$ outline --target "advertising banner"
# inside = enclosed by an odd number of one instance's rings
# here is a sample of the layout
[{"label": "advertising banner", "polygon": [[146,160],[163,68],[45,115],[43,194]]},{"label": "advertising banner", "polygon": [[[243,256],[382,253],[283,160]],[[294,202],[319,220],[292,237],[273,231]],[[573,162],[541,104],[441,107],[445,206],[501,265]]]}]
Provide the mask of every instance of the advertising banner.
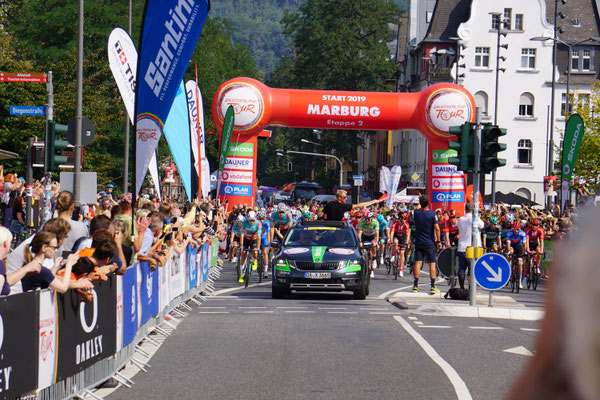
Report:
[{"label": "advertising banner", "polygon": [[190,130],[192,141],[192,146],[194,153],[196,170],[198,173],[198,157],[200,158],[201,170],[200,177],[202,196],[207,197],[210,191],[210,167],[206,155],[203,104],[201,92],[196,82],[191,80],[186,83],[186,93],[188,101],[188,106],[190,114]]},{"label": "advertising banner", "polygon": [[138,73],[139,77],[136,87],[136,162],[135,189],[138,194],[148,169],[148,165],[161,137],[164,124],[204,24],[208,12],[209,0],[190,1],[170,0],[147,0],[143,21],[139,53]]},{"label": "advertising banner", "polygon": [[23,293],[0,297],[0,398],[13,398],[23,393],[36,389],[38,381],[38,367],[36,362],[38,358],[38,313],[39,295],[32,295],[32,293]]},{"label": "advertising banner", "polygon": [[564,210],[564,206],[568,197],[569,184],[574,168],[584,133],[584,124],[582,118],[577,114],[572,114],[566,124],[563,146],[561,173],[561,210]]},{"label": "advertising banner", "polygon": [[232,134],[234,125],[234,120],[235,116],[234,112],[234,108],[230,105],[227,109],[224,117],[222,134],[221,136],[220,151],[219,155],[218,172],[218,182],[217,191],[220,192],[221,181],[222,177],[222,172],[226,166],[226,162],[227,158]]},{"label": "advertising banner", "polygon": [[135,95],[136,85],[136,75],[138,60],[138,54],[134,44],[131,38],[127,32],[121,28],[115,28],[109,36],[108,43],[108,55],[109,65],[114,77],[125,106],[132,125],[134,122]]},{"label": "advertising banner", "polygon": [[122,350],[123,346],[123,293],[122,276],[116,276],[116,324],[116,351]]},{"label": "advertising banner", "polygon": [[155,316],[159,313],[159,298],[158,281],[159,279],[157,271],[152,271],[147,262],[138,262],[139,268],[141,275],[141,283],[139,293],[139,297],[141,304],[141,326],[147,322],[151,318]]},{"label": "advertising banner", "polygon": [[202,255],[201,259],[202,267],[202,276],[203,282],[206,282],[208,277],[208,273],[210,257],[209,250],[209,244],[210,243],[206,242],[203,244],[202,251]]},{"label": "advertising banner", "polygon": [[457,156],[457,151],[452,149],[445,150],[441,149],[439,150],[432,150],[432,163],[437,164],[448,164],[448,158],[453,157]]},{"label": "advertising banner", "polygon": [[56,293],[55,291],[44,291],[40,293],[39,336],[38,384],[37,388],[42,389],[48,387],[56,383],[57,342],[58,328],[58,315]]},{"label": "advertising banner", "polygon": [[185,292],[185,268],[181,255],[174,253],[170,260],[171,265],[170,266],[171,275],[170,276],[170,294],[171,300],[181,295]]},{"label": "advertising banner", "polygon": [[436,143],[431,145],[430,156],[428,162],[428,167],[431,172],[428,177],[428,183],[430,199],[430,209],[435,209],[440,208],[448,210],[454,210],[458,212],[462,215],[464,212],[464,204],[467,199],[465,193],[465,176],[463,172],[458,170],[457,166],[448,163],[448,158],[456,155],[456,151],[444,148],[442,147],[447,147],[447,143]]},{"label": "advertising banner", "polygon": [[127,269],[125,274],[122,277],[123,307],[122,306],[123,318],[122,343],[123,347],[124,347],[131,343],[135,337],[136,333],[139,328],[138,323],[138,308],[137,271],[139,267],[137,263],[135,265]]},{"label": "advertising banner", "polygon": [[389,168],[384,166],[382,166],[380,170],[379,191],[382,193],[387,193],[388,195],[392,195],[388,192],[391,182],[391,172]]},{"label": "advertising banner", "polygon": [[388,207],[392,207],[393,203],[393,199],[396,193],[399,183],[401,176],[401,166],[393,166],[391,170],[391,175],[392,175],[390,184],[390,188],[388,192],[388,196],[386,200]]},{"label": "advertising banner", "polygon": [[170,280],[169,282],[170,274],[170,262],[167,262],[163,267],[158,269],[159,273],[159,310],[161,311],[165,309],[168,304],[170,300]]},{"label": "advertising banner", "polygon": [[100,360],[114,355],[116,350],[116,280],[110,276],[108,281],[94,283],[93,300],[87,303],[81,301],[81,297],[76,291],[69,291],[64,294],[57,294],[58,312],[58,350],[57,379],[61,380],[71,376],[84,369],[89,367]]},{"label": "advertising banner", "polygon": [[557,176],[544,176],[544,182],[543,180],[544,188],[544,195],[547,196],[555,196],[557,195],[556,188],[557,180]]},{"label": "advertising banner", "polygon": [[191,148],[193,156],[196,173],[199,174],[199,141],[199,118],[198,120],[199,111],[198,104],[201,104],[198,98],[197,91],[198,93],[198,87],[196,81],[192,80],[188,80],[185,84],[186,95],[188,111],[189,128]]},{"label": "advertising banner", "polygon": [[187,259],[188,285],[189,289],[194,288],[198,286],[198,274],[197,265],[195,261],[196,254],[196,250],[189,246],[188,246],[186,251]]},{"label": "advertising banner", "polygon": [[182,80],[181,81],[170,109],[164,128],[164,134],[176,164],[179,175],[182,180],[189,202],[192,198],[191,185],[192,176],[191,172],[192,164],[192,157],[189,131],[190,127],[188,105],[185,88]]}]

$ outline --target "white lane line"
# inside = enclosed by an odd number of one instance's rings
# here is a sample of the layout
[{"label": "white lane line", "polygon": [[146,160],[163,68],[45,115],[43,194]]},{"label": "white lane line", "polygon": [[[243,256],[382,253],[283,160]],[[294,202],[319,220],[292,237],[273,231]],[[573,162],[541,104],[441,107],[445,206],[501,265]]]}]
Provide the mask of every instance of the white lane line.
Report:
[{"label": "white lane line", "polygon": [[305,309],[309,307],[301,306],[290,306],[288,307],[275,307],[278,309]]},{"label": "white lane line", "polygon": [[413,321],[418,319],[418,318],[413,316],[409,316],[408,318],[409,320],[413,320]]},{"label": "white lane line", "polygon": [[357,312],[353,311],[329,311],[326,313],[331,314],[357,314]]},{"label": "white lane line", "polygon": [[349,308],[345,307],[320,307],[317,309],[322,310],[346,310]]},{"label": "white lane line", "polygon": [[387,298],[390,294],[400,291],[410,288],[412,288],[412,285],[408,285],[410,286],[406,286],[394,289],[383,293],[376,298],[382,300],[383,299]]},{"label": "white lane line", "polygon": [[504,329],[503,327],[491,326],[469,326],[470,329],[481,330],[500,330]]},{"label": "white lane line", "polygon": [[258,306],[240,306],[237,308],[242,309],[265,309],[268,307]]},{"label": "white lane line", "polygon": [[374,307],[368,307],[362,308],[364,307],[359,307],[359,310],[368,311],[389,311],[390,309],[391,308],[384,307],[380,308]]},{"label": "white lane line", "polygon": [[424,323],[420,321],[416,320],[413,322],[417,325],[424,325]]},{"label": "white lane line", "polygon": [[231,312],[214,311],[209,311],[205,312],[199,312],[199,314],[228,314]]},{"label": "white lane line", "polygon": [[315,313],[315,311],[305,310],[288,310],[283,312],[287,313]]},{"label": "white lane line", "polygon": [[228,307],[222,306],[202,306],[198,308],[202,309],[225,309]]},{"label": "white lane line", "polygon": [[246,311],[242,313],[244,314],[261,314],[274,313],[274,311],[270,310],[268,311]]},{"label": "white lane line", "polygon": [[528,332],[539,332],[542,330],[535,328],[520,328],[520,330]]},{"label": "white lane line", "polygon": [[401,315],[400,313],[391,311],[392,312],[369,312],[369,314],[374,315]]},{"label": "white lane line", "polygon": [[425,328],[442,329],[447,329],[451,328],[451,326],[433,325],[420,325],[417,327],[421,328]]},{"label": "white lane line", "polygon": [[429,343],[405,320],[400,316],[394,316],[394,318],[417,343],[422,347],[425,352],[441,369],[449,379],[454,388],[458,399],[461,400],[471,400],[472,397],[465,383],[453,367],[441,357]]},{"label": "white lane line", "polygon": [[[242,286],[238,286],[240,287],[235,287],[224,289],[219,290],[214,292],[212,296],[207,298],[209,298],[228,293],[235,291],[242,290],[246,289]],[[271,285],[271,282],[264,282],[266,283],[255,284],[251,284],[247,287],[251,288],[253,287]]]}]

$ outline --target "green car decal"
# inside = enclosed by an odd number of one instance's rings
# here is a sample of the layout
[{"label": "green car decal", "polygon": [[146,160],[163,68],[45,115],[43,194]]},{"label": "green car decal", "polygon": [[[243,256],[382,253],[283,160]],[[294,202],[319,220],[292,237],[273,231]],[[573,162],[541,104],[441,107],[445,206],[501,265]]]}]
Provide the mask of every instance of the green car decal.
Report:
[{"label": "green car decal", "polygon": [[325,254],[327,246],[314,246],[313,245],[312,250],[313,263],[322,263],[323,257]]}]

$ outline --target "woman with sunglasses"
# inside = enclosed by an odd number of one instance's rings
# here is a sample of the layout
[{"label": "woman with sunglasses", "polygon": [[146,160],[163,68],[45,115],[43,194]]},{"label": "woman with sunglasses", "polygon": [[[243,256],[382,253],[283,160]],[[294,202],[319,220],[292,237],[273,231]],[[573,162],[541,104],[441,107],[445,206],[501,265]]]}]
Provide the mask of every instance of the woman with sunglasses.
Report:
[{"label": "woman with sunglasses", "polygon": [[[68,256],[65,266],[65,274],[61,277],[56,277],[51,270],[43,266],[42,263],[45,259],[53,258],[58,248],[56,236],[54,233],[42,231],[37,233],[34,237],[31,243],[31,248],[25,247],[25,267],[31,264],[40,265],[40,272],[27,275],[21,280],[24,292],[39,289],[51,288],[60,293],[65,293],[69,288],[72,268],[79,258],[78,254],[74,253]],[[73,282],[72,287],[88,290],[93,288],[93,285],[89,280],[84,279]],[[58,257],[54,265],[62,263],[62,257]]]}]

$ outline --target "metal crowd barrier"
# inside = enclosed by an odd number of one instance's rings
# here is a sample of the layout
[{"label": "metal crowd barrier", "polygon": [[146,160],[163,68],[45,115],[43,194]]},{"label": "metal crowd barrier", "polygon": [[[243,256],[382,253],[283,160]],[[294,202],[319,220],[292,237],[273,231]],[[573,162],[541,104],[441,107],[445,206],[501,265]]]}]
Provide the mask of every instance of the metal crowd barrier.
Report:
[{"label": "metal crowd barrier", "polygon": [[189,245],[181,256],[174,252],[165,265],[152,272],[146,263],[137,263],[129,267],[124,276],[111,276],[108,282],[95,283],[93,302],[81,303],[78,293],[69,291],[63,295],[47,290],[0,297],[0,399],[21,399],[50,400],[89,396],[98,399],[90,390],[113,376],[126,387],[134,383],[118,372],[130,362],[143,371],[148,365],[134,357],[136,352],[145,353],[138,345],[145,340],[159,346],[158,335],[165,337],[176,327],[169,320],[176,321],[191,309],[186,302],[199,302],[194,298],[213,291],[211,281],[218,275],[217,260],[219,242],[214,240],[197,249]]}]

